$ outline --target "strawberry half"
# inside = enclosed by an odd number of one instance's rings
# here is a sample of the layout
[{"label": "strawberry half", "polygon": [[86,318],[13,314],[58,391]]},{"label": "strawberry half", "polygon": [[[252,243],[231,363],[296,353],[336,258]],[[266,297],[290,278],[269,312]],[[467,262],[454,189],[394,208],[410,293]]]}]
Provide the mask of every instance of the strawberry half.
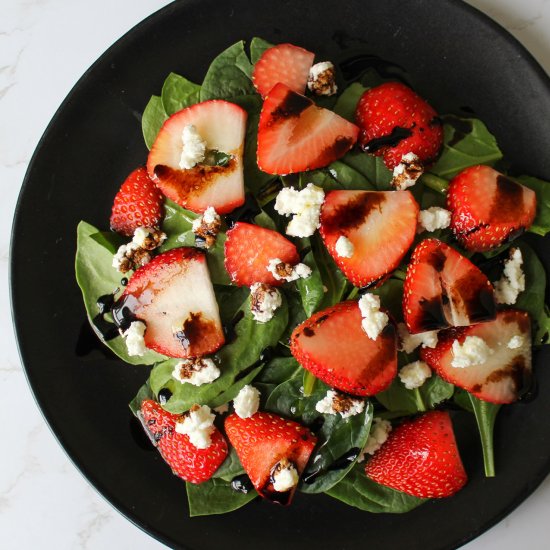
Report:
[{"label": "strawberry half", "polygon": [[[383,279],[399,265],[415,238],[419,207],[410,191],[377,192],[373,191],[337,191],[327,192],[322,208],[320,233],[329,252],[348,279],[355,285],[360,287],[374,284]],[[338,255],[336,244],[343,235],[353,244],[353,253],[350,258]]]},{"label": "strawberry half", "polygon": [[173,414],[166,411],[157,403],[151,400],[146,400],[141,403],[140,414],[144,428],[151,434],[162,457],[171,468],[174,474],[186,481],[196,484],[208,481],[224,461],[228,453],[228,447],[225,439],[219,430],[215,428],[211,435],[212,444],[207,449],[199,449],[191,443],[188,436],[175,431],[175,424],[182,416]]},{"label": "strawberry half", "polygon": [[413,152],[424,165],[432,163],[436,158],[442,146],[443,140],[443,131],[442,124],[435,111],[427,102],[408,87],[398,82],[390,82],[367,90],[361,97],[356,108],[356,120],[361,129],[360,144],[366,152],[383,157],[387,168],[392,169],[400,163],[404,155]]},{"label": "strawberry half", "polygon": [[488,166],[479,165],[465,169],[451,181],[448,191],[447,203],[451,214],[451,229],[462,246],[471,251],[485,251],[496,247],[517,237],[531,226],[536,214],[536,195],[534,191],[516,182]]},{"label": "strawberry half", "polygon": [[283,83],[292,90],[302,95],[305,91],[310,69],[313,64],[314,58],[314,54],[300,47],[285,43],[267,49],[256,63],[252,75],[252,80],[256,88],[262,97],[266,97],[272,88],[279,83]]},{"label": "strawberry half", "polygon": [[249,286],[257,282],[277,286],[282,284],[286,281],[275,279],[271,272],[267,270],[270,260],[278,258],[283,262],[293,265],[298,263],[300,259],[295,245],[276,231],[243,222],[238,222],[227,233],[227,238],[225,242],[225,267],[233,282],[239,286]]},{"label": "strawberry half", "polygon": [[[147,169],[150,176],[164,195],[183,207],[201,214],[211,205],[220,214],[228,213],[244,203],[243,152],[247,115],[246,111],[237,105],[223,100],[211,100],[191,106],[176,113],[166,120],[158,134],[148,156]],[[207,145],[207,151],[216,151],[230,155],[229,161],[224,166],[200,163],[189,169],[181,169],[180,164],[183,148],[183,129],[189,125],[193,125]]]},{"label": "strawberry half", "polygon": [[438,498],[451,496],[461,489],[468,480],[457,447],[451,420],[448,413],[443,411],[430,411],[411,421],[407,421],[394,429],[380,449],[367,463],[365,469],[366,475],[377,483],[420,498]]},{"label": "strawberry half", "polygon": [[299,477],[303,472],[317,441],[316,437],[305,427],[295,422],[271,413],[259,412],[248,418],[244,419],[234,414],[229,415],[225,421],[225,428],[227,435],[254,487],[262,497],[283,504],[290,504],[296,488],[297,480],[294,486],[284,491],[278,491],[274,486],[276,473],[282,465],[291,465]]},{"label": "strawberry half", "polygon": [[[473,326],[449,329],[438,333],[438,345],[434,348],[421,348],[421,358],[444,379],[466,390],[482,400],[502,404],[510,403],[517,400],[521,392],[529,387],[531,380],[531,326],[529,316],[526,312],[515,310],[499,311],[495,320]],[[452,347],[456,339],[462,345],[468,336],[475,336],[483,339],[492,352],[483,364],[475,364],[462,368],[451,365],[454,357]]]},{"label": "strawberry half", "polygon": [[409,332],[413,334],[455,326],[465,326],[494,319],[496,308],[493,287],[487,278],[476,266],[454,249],[437,239],[426,239],[419,243],[415,249],[408,267],[404,285],[403,304],[403,314]]},{"label": "strawberry half", "polygon": [[134,273],[113,311],[115,319],[137,318],[147,324],[144,339],[147,347],[164,355],[181,358],[202,356],[214,352],[224,344],[224,337],[218,309],[204,253],[195,248],[183,247],[170,250],[157,256],[149,263]]},{"label": "strawberry half", "polygon": [[163,216],[162,208],[163,196],[149,177],[147,171],[143,166],[130,173],[115,196],[110,221],[110,226],[112,230],[129,237],[133,236],[135,229],[142,227],[158,228]]},{"label": "strawberry half", "polygon": [[397,375],[397,340],[395,325],[390,321],[375,341],[369,338],[362,328],[362,317],[357,301],[347,301],[325,309],[317,313],[295,328],[291,336],[291,353],[303,367],[327,384],[347,393],[360,396],[370,396],[386,389]]},{"label": "strawberry half", "polygon": [[344,155],[356,143],[359,130],[356,126],[331,111],[320,107],[306,97],[297,93],[284,84],[279,82],[269,93],[265,99],[261,113],[258,134],[257,162],[260,169],[266,173],[284,175],[324,167]]}]

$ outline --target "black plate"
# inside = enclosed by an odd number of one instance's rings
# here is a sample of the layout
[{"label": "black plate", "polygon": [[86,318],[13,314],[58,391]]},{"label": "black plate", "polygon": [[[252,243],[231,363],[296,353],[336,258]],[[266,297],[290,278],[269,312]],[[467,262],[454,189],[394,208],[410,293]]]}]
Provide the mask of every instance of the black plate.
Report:
[{"label": "black plate", "polygon": [[[21,355],[31,387],[46,418],[67,453],[93,485],[131,521],[168,545],[204,550],[225,547],[302,548],[400,548],[428,550],[454,548],[486,530],[526,498],[550,470],[550,433],[541,419],[550,418],[550,399],[540,398],[527,405],[507,406],[500,415],[496,433],[497,479],[484,479],[480,451],[473,420],[461,431],[461,450],[471,481],[455,498],[430,503],[402,516],[366,514],[324,496],[299,496],[289,510],[258,502],[226,516],[188,519],[185,489],[146,442],[131,420],[127,405],[147,376],[147,369],[131,367],[103,353],[91,340],[73,270],[76,226],[80,219],[107,228],[112,198],[126,175],[146,158],[139,117],[151,94],[159,92],[164,78],[172,70],[200,83],[212,58],[234,41],[258,35],[274,42],[291,41],[318,53],[321,58],[340,58],[342,50],[362,49],[407,68],[411,84],[441,112],[473,110],[495,133],[506,155],[518,170],[550,180],[550,90],[548,78],[522,46],[488,18],[459,1],[387,0],[306,1],[276,0],[190,0],[168,6],[133,29],[104,54],[82,78],[60,108],[40,142],[25,178],[14,221],[11,277],[13,310]],[[547,349],[537,356],[537,371],[541,396],[550,395],[550,369],[542,368],[550,356]],[[549,267],[548,241],[538,240],[537,247]]]}]

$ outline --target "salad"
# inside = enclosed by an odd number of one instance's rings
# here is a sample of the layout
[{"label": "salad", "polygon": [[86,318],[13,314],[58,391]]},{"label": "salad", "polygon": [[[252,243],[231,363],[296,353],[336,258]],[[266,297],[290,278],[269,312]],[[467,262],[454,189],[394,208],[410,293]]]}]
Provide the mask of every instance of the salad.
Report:
[{"label": "salad", "polygon": [[200,86],[173,72],[143,110],[142,127],[149,158],[129,175],[115,196],[109,223],[98,229],[84,221],[79,223],[76,274],[90,323],[103,343],[127,364],[144,366],[144,384],[129,406],[171,470],[185,482],[191,516],[230,512],[257,498],[288,506],[298,493],[323,493],[367,512],[405,513],[432,498],[451,497],[468,482],[452,426],[454,414],[474,414],[481,438],[486,476],[496,475],[492,430],[500,407],[534,397],[533,349],[546,343],[550,333],[550,311],[545,303],[546,273],[528,240],[550,232],[550,184],[532,176],[512,175],[496,141],[481,120],[441,114],[403,82],[385,80],[371,68],[346,80],[339,67],[292,43],[274,45],[255,37],[247,48],[241,40],[214,58]]}]

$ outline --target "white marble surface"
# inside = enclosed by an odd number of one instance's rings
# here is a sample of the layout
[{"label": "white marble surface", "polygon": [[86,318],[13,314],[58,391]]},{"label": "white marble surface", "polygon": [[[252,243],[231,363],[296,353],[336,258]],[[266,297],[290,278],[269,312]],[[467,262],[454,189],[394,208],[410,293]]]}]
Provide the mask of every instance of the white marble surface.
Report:
[{"label": "white marble surface", "polygon": [[[45,424],[33,400],[22,371],[13,334],[9,309],[8,280],[8,253],[11,222],[18,193],[27,165],[38,140],[58,106],[76,81],[95,59],[118,38],[146,16],[169,2],[162,0],[96,0],[92,3],[82,0],[0,0],[0,190],[2,198],[0,202],[0,323],[3,351],[0,361],[2,454],[0,464],[0,548],[24,550],[34,548],[63,550],[76,548],[91,549],[153,549],[163,547],[127,521],[97,494],[69,461]],[[512,550],[526,545],[532,550],[541,550],[550,548],[550,476],[528,500],[500,524],[467,546],[468,550]],[[550,0],[471,0],[471,4],[486,12],[512,32],[534,55],[546,70],[550,71]],[[85,19],[88,32],[82,33],[82,23]]]}]

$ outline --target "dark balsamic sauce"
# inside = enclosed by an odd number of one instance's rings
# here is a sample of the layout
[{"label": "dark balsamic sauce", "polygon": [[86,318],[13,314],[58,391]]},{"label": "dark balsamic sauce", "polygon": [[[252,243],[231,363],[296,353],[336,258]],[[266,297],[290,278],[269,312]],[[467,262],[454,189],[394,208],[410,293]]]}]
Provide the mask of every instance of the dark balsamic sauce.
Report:
[{"label": "dark balsamic sauce", "polygon": [[120,283],[121,283],[122,286],[127,286],[128,282],[128,278],[127,277],[123,277],[125,278],[122,278]]},{"label": "dark balsamic sauce", "polygon": [[162,405],[166,404],[172,396],[172,392],[167,388],[164,388],[159,391],[158,398],[159,403]]},{"label": "dark balsamic sauce", "polygon": [[111,312],[115,325],[123,332],[129,329],[131,323],[137,320],[137,318],[134,312],[137,307],[138,303],[135,297],[131,295],[126,295],[117,301],[111,308]]},{"label": "dark balsamic sauce", "polygon": [[253,484],[247,474],[243,474],[238,476],[237,476],[232,480],[230,484],[232,490],[238,492],[246,494],[250,492],[253,488]]},{"label": "dark balsamic sauce", "polygon": [[119,332],[117,328],[113,323],[106,320],[104,316],[111,311],[115,303],[115,295],[119,290],[118,288],[112,293],[106,294],[99,297],[96,302],[99,312],[92,320],[92,322],[101,335],[104,341],[108,341],[113,339],[119,335]]},{"label": "dark balsamic sauce", "polygon": [[344,469],[350,466],[357,458],[361,450],[361,449],[354,447],[337,459],[326,468],[319,468],[311,473],[305,472],[303,479],[304,483],[311,484],[315,482],[318,477],[330,471],[335,471]]},{"label": "dark balsamic sauce", "polygon": [[237,222],[242,221],[251,223],[257,215],[261,213],[261,209],[253,195],[247,193],[244,204],[234,210],[225,216],[225,220],[228,227],[233,227]]},{"label": "dark balsamic sauce", "polygon": [[390,134],[373,139],[362,145],[362,149],[366,152],[371,153],[375,153],[381,149],[387,147],[396,147],[400,142],[409,137],[412,136],[412,129],[397,126],[395,126]]}]

